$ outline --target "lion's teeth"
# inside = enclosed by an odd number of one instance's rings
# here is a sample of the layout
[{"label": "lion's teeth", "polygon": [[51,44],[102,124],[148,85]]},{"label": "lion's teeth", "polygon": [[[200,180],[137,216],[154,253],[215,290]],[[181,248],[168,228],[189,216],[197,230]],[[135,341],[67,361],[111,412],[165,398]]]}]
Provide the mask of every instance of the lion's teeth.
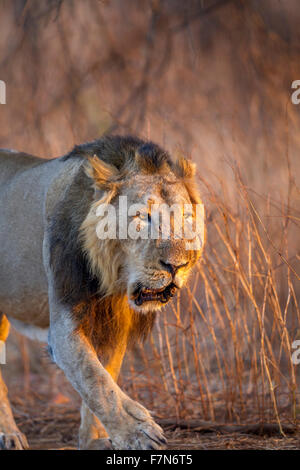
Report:
[{"label": "lion's teeth", "polygon": [[175,295],[177,289],[175,285],[171,284],[166,287],[167,288],[155,289],[143,288],[140,292],[139,296],[136,298],[135,303],[139,306],[148,301],[159,301],[162,303],[167,303],[169,299]]}]

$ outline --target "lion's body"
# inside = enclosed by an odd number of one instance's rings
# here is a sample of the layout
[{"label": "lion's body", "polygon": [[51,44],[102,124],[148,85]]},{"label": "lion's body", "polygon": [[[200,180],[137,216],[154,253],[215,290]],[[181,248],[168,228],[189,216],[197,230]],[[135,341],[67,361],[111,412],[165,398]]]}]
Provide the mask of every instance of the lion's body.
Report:
[{"label": "lion's body", "polygon": [[[169,156],[157,146],[132,137],[115,137],[106,138],[76,147],[67,155],[50,161],[13,151],[0,150],[0,340],[5,341],[8,333],[8,319],[21,333],[48,343],[51,356],[67,377],[83,399],[80,433],[80,448],[107,448],[111,443],[106,439],[108,433],[115,448],[126,449],[160,448],[164,440],[160,429],[145,408],[125,395],[115,382],[128,344],[140,337],[146,337],[153,324],[156,313],[184,283],[191,268],[199,257],[202,247],[187,251],[185,241],[171,236],[166,240],[100,239],[96,230],[98,221],[97,210],[102,203],[110,203],[118,210],[118,196],[125,196],[130,204],[142,203],[148,215],[145,220],[139,212],[133,218],[134,226],[154,227],[154,204],[189,204],[195,206],[199,199],[193,180],[193,166],[185,160],[173,164]],[[0,447],[9,448],[11,441],[17,449],[26,447],[26,441],[15,425],[6,394],[6,389],[0,373]]]},{"label": "lion's body", "polygon": [[81,160],[70,160],[62,162],[58,159],[52,160],[46,160],[19,153],[0,151],[0,296],[0,310],[8,317],[46,330],[49,325],[48,284],[43,261],[43,243],[46,225],[46,209],[49,213],[63,197],[64,192],[75,176],[82,164]]}]

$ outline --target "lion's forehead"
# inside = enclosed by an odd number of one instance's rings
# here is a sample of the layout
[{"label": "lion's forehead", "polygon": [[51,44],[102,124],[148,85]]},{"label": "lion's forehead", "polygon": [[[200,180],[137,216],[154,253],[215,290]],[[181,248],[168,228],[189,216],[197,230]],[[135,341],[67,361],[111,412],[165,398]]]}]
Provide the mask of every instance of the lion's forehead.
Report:
[{"label": "lion's forehead", "polygon": [[160,204],[165,203],[169,205],[176,204],[185,204],[191,202],[185,185],[172,175],[167,177],[155,176],[138,176],[130,182],[132,183],[126,187],[122,195],[127,195],[128,199],[130,203],[144,203],[145,205],[152,204]]}]

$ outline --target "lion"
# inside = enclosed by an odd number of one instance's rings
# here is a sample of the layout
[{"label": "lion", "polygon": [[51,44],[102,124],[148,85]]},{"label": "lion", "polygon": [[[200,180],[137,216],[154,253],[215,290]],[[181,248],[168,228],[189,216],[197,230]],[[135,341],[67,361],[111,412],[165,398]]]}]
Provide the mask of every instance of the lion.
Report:
[{"label": "lion", "polygon": [[[185,283],[192,268],[201,255],[204,239],[200,240],[192,249],[186,249],[186,237],[174,237],[174,217],[169,237],[161,237],[161,224],[157,228],[158,238],[119,237],[98,237],[97,226],[102,219],[96,214],[102,203],[118,210],[120,196],[126,197],[129,207],[138,203],[143,208],[127,219],[139,229],[152,226],[151,207],[160,203],[192,206],[192,212],[186,217],[195,220],[195,206],[201,202],[195,179],[195,164],[181,156],[175,163],[166,151],[156,144],[130,136],[105,136],[95,141],[76,146],[67,155],[52,159],[44,159],[11,150],[0,149],[0,341],[6,341],[10,324],[27,337],[46,343],[50,355],[82,398],[79,449],[163,449],[166,445],[164,434],[147,409],[123,392],[117,382],[124,355],[128,346],[146,338],[154,323],[156,314]],[[15,423],[8,399],[6,386],[0,374],[0,449],[28,449],[27,440]]]}]

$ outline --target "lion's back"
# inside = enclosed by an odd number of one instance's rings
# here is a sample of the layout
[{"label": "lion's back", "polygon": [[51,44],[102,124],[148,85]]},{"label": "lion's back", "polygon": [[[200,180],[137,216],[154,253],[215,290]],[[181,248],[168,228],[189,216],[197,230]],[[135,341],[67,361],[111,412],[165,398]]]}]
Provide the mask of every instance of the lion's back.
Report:
[{"label": "lion's back", "polygon": [[0,149],[0,188],[18,174],[43,163],[47,160],[39,158],[23,152],[19,152],[14,150],[4,149]]},{"label": "lion's back", "polygon": [[33,316],[30,321],[40,327],[46,322],[48,285],[43,260],[43,243],[45,232],[45,209],[46,203],[52,207],[62,198],[66,186],[72,176],[72,167],[77,173],[80,162],[64,162],[59,159],[47,160],[22,153],[0,150],[0,309],[8,315],[23,321],[25,316],[27,322],[29,314]]}]

